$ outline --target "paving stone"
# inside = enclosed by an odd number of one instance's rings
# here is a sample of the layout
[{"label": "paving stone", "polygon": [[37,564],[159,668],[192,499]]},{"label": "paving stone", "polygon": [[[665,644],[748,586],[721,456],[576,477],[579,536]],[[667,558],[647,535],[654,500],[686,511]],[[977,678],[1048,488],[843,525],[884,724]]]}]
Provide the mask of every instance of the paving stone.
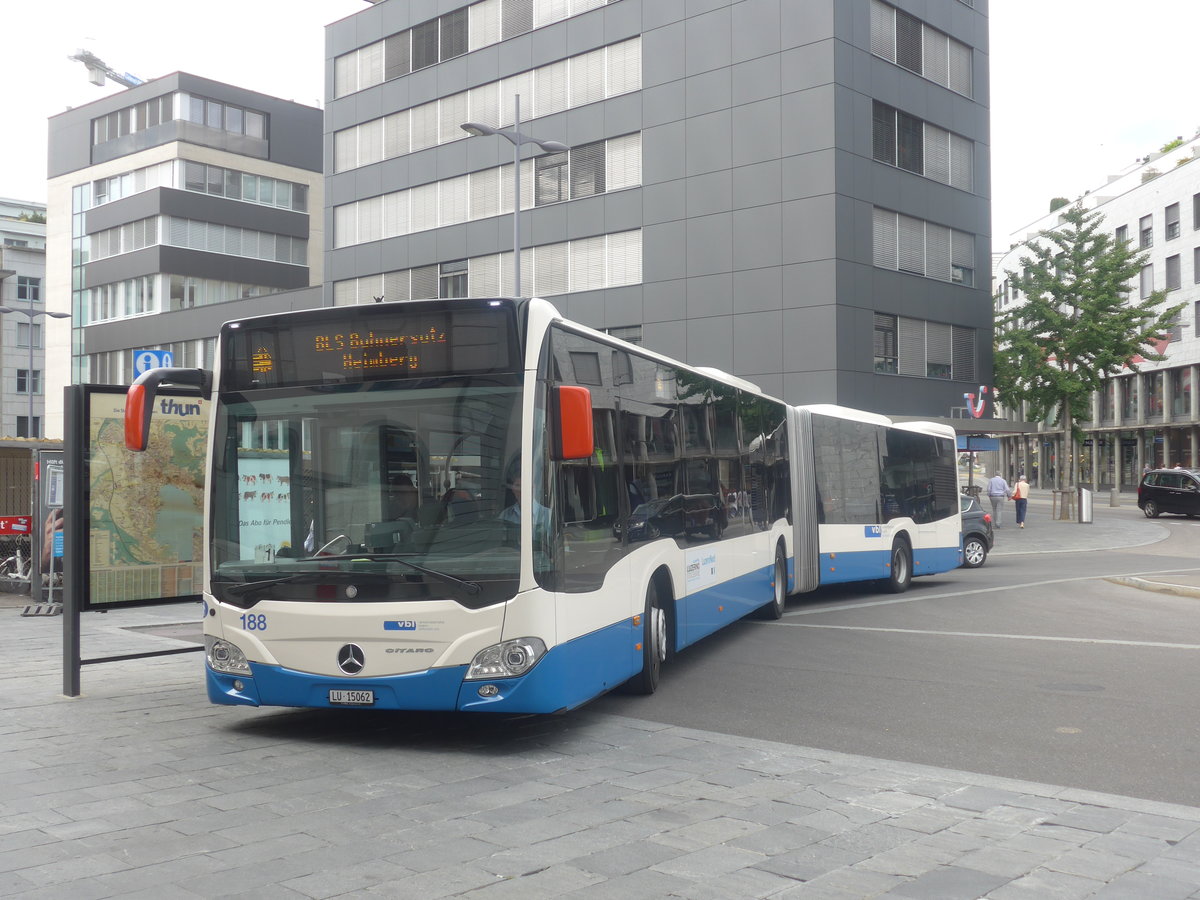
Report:
[{"label": "paving stone", "polygon": [[638,870],[650,868],[658,863],[684,855],[685,851],[653,841],[643,840],[630,843],[624,843],[582,856],[573,858],[571,864],[583,870],[610,877],[629,874]]},{"label": "paving stone", "polygon": [[842,849],[815,844],[796,850],[774,855],[756,864],[756,868],[795,880],[805,881],[810,880],[837,869],[854,865],[864,859],[863,855]]},{"label": "paving stone", "polygon": [[1130,821],[1135,815],[1127,810],[1092,806],[1078,806],[1047,820],[1046,826],[1062,826],[1074,829],[1105,833],[1113,831]]},{"label": "paving stone", "polygon": [[957,861],[962,866],[991,874],[1016,878],[1023,876],[1040,867],[1046,861],[1042,856],[1019,850],[992,845],[984,847],[961,856]]},{"label": "paving stone", "polygon": [[761,863],[764,858],[762,854],[734,847],[716,846],[681,855],[654,865],[653,870],[697,880],[711,878]]},{"label": "paving stone", "polygon": [[793,885],[771,896],[772,900],[790,900],[794,898],[808,900],[857,900],[880,896],[908,881],[906,877],[885,874],[874,871],[853,867],[837,870],[799,885]]},{"label": "paving stone", "polygon": [[1092,900],[1186,900],[1196,892],[1196,884],[1185,884],[1166,877],[1150,875],[1135,871],[1122,876],[1102,887],[1091,895]]},{"label": "paving stone", "polygon": [[1143,861],[1110,853],[1102,853],[1084,848],[1066,854],[1046,863],[1045,868],[1052,871],[1078,875],[1105,882],[1111,881],[1118,876],[1141,865]]},{"label": "paving stone", "polygon": [[917,844],[907,844],[891,850],[874,855],[860,863],[855,867],[906,878],[914,878],[964,857],[961,853]]},{"label": "paving stone", "polygon": [[1103,886],[1105,882],[1045,869],[1040,869],[1000,887],[988,894],[989,900],[1079,900],[1094,896],[1096,891]]},{"label": "paving stone", "polygon": [[921,900],[963,900],[967,898],[982,897],[1007,882],[1008,878],[957,866],[941,866],[889,891],[888,896],[917,898]]},{"label": "paving stone", "polygon": [[649,869],[644,869],[609,878],[563,895],[563,900],[625,900],[663,897],[680,898],[690,896],[686,893],[697,886],[692,881]]}]

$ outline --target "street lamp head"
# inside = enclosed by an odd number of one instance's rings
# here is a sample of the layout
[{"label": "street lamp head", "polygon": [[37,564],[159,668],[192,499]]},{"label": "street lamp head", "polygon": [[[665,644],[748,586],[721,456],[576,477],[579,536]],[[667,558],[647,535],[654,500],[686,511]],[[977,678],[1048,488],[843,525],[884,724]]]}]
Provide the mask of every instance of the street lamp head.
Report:
[{"label": "street lamp head", "polygon": [[71,318],[69,313],[51,311],[47,310],[33,310],[17,307],[0,306],[0,314],[16,313],[25,315],[31,318],[42,316],[48,316],[54,318]]},{"label": "street lamp head", "polygon": [[535,143],[545,152],[564,152],[570,149],[566,144],[556,141],[545,141],[535,140]]},{"label": "street lamp head", "polygon": [[496,129],[484,124],[468,122],[460,125],[461,129],[473,136],[480,136],[493,135],[498,133]]}]

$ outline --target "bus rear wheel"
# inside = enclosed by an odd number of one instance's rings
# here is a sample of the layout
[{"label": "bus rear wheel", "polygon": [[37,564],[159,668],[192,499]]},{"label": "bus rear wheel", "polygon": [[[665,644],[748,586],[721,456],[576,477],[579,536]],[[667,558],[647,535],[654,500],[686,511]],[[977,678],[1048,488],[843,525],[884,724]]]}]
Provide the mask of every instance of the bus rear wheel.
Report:
[{"label": "bus rear wheel", "polygon": [[667,616],[656,585],[653,581],[648,585],[644,613],[642,619],[643,634],[642,639],[642,670],[629,681],[626,686],[631,693],[646,695],[653,694],[658,687],[663,662],[667,659]]},{"label": "bus rear wheel", "polygon": [[901,538],[896,538],[891,551],[890,570],[887,585],[889,591],[893,593],[904,593],[912,582],[912,557],[911,550],[907,541]]}]

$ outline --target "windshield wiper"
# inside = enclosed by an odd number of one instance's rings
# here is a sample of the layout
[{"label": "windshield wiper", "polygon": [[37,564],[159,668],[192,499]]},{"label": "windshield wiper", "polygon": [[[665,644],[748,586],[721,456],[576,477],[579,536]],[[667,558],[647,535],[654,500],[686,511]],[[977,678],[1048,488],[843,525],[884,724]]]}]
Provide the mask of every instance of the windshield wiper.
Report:
[{"label": "windshield wiper", "polygon": [[398,562],[416,571],[440,581],[460,587],[470,596],[477,596],[483,590],[478,583],[462,579],[456,576],[420,565],[410,561],[400,554],[380,553],[356,553],[358,554],[328,555],[320,557],[321,561],[332,560],[357,560],[372,561],[381,560]]},{"label": "windshield wiper", "polygon": [[226,592],[236,596],[251,593],[260,589],[281,584],[311,582],[309,583],[325,580],[330,572],[304,572],[281,577],[257,581],[231,584],[223,586]]}]

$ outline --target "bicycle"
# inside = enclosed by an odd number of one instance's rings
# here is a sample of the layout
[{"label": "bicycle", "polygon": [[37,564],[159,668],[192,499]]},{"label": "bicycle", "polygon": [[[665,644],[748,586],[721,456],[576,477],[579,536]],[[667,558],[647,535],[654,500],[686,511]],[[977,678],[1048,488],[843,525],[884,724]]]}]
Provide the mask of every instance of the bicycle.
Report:
[{"label": "bicycle", "polygon": [[32,572],[32,560],[25,558],[20,546],[17,546],[13,554],[0,562],[0,578],[21,581],[30,581]]}]

